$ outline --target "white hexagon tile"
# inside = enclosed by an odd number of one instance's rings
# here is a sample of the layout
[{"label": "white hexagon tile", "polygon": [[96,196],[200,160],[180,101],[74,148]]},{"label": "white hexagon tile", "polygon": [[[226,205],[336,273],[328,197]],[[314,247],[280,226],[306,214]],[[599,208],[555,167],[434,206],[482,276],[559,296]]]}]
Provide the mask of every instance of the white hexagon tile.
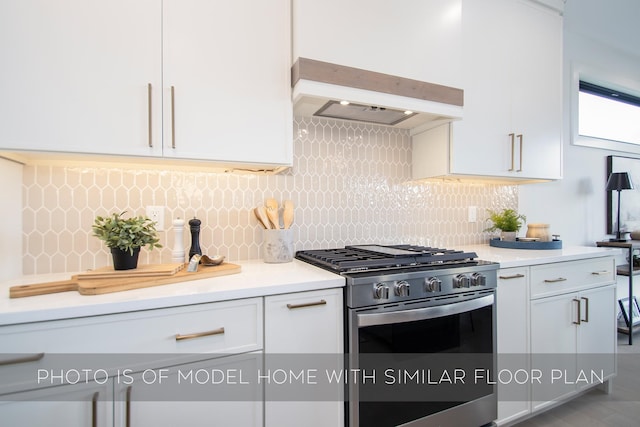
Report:
[{"label": "white hexagon tile", "polygon": [[[294,240],[295,249],[328,248],[360,243],[409,243],[453,248],[462,245],[487,242],[486,213],[487,208],[518,207],[518,186],[459,183],[407,183],[411,176],[411,145],[408,131],[373,125],[365,125],[318,118],[295,118],[294,123],[294,167],[279,175],[243,175],[176,170],[130,169],[91,167],[25,166],[23,190],[23,236],[25,252],[23,270],[25,274],[78,271],[110,265],[110,256],[102,242],[90,235],[94,216],[123,211],[143,216],[148,205],[165,206],[165,231],[159,233],[164,249],[141,252],[141,262],[170,262],[174,235],[171,225],[172,219],[197,217],[202,220],[200,241],[204,254],[223,254],[231,261],[260,258],[261,229],[252,212],[253,207],[263,204],[266,198],[291,199],[295,203]],[[467,222],[468,206],[477,206],[478,222]],[[183,244],[188,251],[191,235],[185,225]]]}]

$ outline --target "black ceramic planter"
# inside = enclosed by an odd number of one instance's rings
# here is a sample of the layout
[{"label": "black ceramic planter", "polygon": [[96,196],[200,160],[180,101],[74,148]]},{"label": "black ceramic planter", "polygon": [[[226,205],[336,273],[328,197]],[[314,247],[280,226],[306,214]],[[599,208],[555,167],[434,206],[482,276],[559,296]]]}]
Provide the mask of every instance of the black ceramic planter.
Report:
[{"label": "black ceramic planter", "polygon": [[127,250],[123,250],[116,248],[111,248],[112,255],[114,268],[116,270],[128,270],[137,268],[138,259],[140,250],[140,248],[133,249],[133,255]]}]

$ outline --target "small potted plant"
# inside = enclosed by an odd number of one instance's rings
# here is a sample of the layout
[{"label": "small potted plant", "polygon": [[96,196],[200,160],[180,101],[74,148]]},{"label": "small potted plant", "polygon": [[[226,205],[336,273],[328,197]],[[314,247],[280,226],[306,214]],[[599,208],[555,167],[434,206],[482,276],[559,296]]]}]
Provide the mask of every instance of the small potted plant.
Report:
[{"label": "small potted plant", "polygon": [[488,210],[489,214],[489,220],[493,222],[492,226],[483,231],[494,232],[501,229],[501,239],[507,241],[515,241],[517,233],[522,226],[525,221],[526,223],[526,217],[512,209],[503,209],[500,213],[492,210]]},{"label": "small potted plant", "polygon": [[92,227],[93,231],[93,235],[104,241],[111,250],[115,270],[120,270],[135,269],[137,265],[139,252],[141,247],[148,246],[151,250],[154,248],[163,248],[159,243],[156,228],[156,223],[147,217],[141,216],[127,218],[123,218],[124,212],[118,213],[114,213],[110,216],[106,217],[97,216]]}]

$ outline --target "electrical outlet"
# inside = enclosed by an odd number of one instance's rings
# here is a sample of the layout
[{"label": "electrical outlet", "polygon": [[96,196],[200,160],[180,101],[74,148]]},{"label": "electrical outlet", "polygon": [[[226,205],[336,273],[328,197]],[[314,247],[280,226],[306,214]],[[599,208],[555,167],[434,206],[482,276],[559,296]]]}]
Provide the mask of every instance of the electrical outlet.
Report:
[{"label": "electrical outlet", "polygon": [[156,231],[164,231],[164,210],[165,210],[163,206],[147,206],[146,211],[147,217],[149,217],[152,221],[156,222]]},{"label": "electrical outlet", "polygon": [[468,221],[469,223],[473,223],[477,222],[477,207],[475,206],[469,206],[468,209]]}]

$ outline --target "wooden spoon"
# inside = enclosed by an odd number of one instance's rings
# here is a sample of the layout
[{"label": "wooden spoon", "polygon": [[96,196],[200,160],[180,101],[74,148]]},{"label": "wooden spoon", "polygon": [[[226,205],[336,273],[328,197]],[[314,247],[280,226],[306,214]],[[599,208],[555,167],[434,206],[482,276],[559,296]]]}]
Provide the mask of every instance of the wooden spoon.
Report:
[{"label": "wooden spoon", "polygon": [[273,229],[279,229],[280,225],[278,209],[278,204],[276,200],[272,198],[270,198],[265,201],[266,207],[266,212],[269,219],[274,226]]},{"label": "wooden spoon", "polygon": [[267,215],[266,208],[263,206],[259,206],[254,209],[254,212],[258,220],[262,225],[265,229],[270,229],[271,225],[269,219]]},{"label": "wooden spoon", "polygon": [[292,201],[290,200],[285,200],[283,203],[284,208],[283,209],[283,223],[284,229],[289,229],[293,221],[294,217],[294,206]]}]

